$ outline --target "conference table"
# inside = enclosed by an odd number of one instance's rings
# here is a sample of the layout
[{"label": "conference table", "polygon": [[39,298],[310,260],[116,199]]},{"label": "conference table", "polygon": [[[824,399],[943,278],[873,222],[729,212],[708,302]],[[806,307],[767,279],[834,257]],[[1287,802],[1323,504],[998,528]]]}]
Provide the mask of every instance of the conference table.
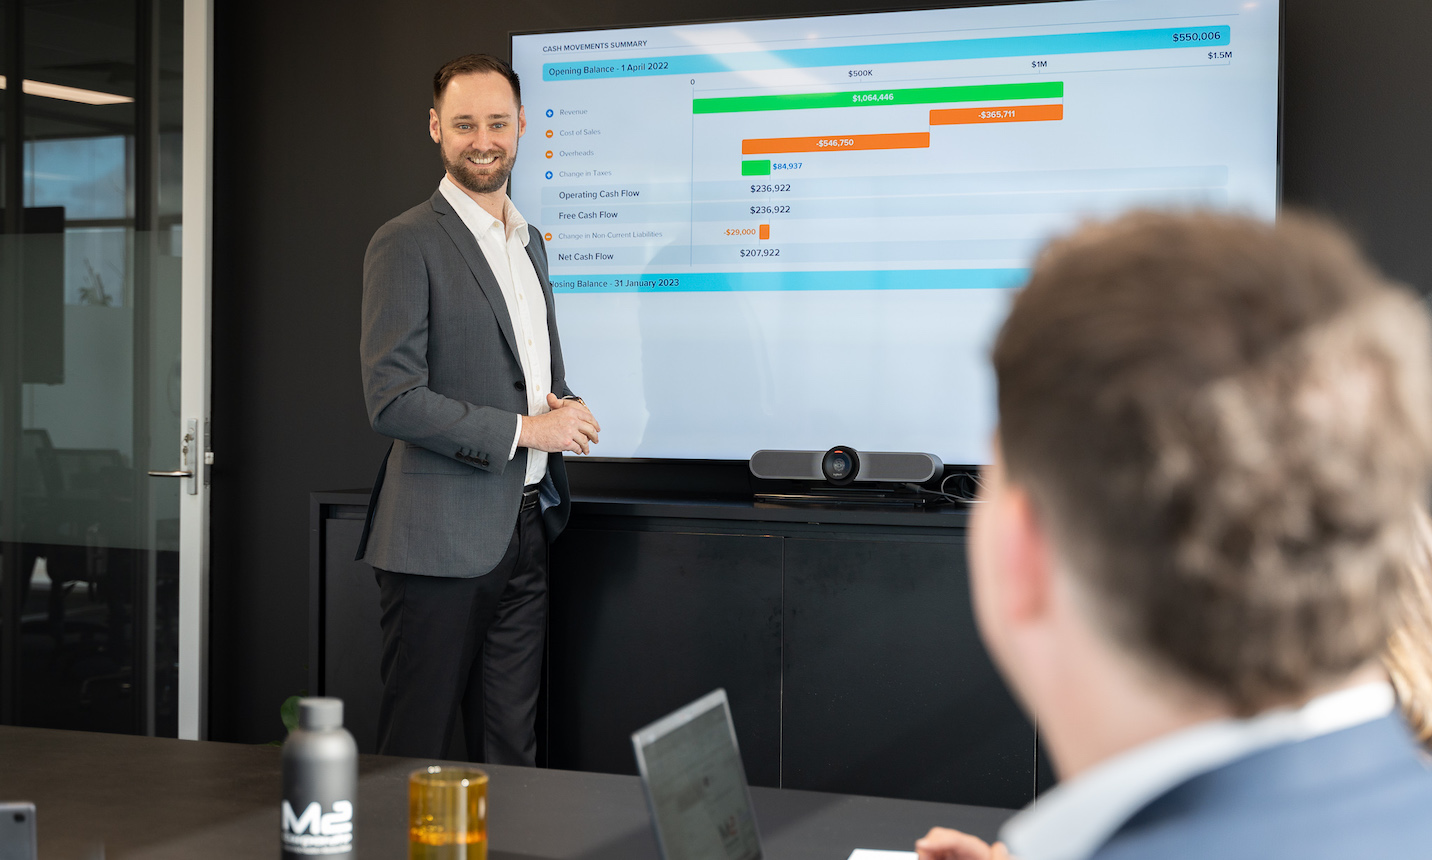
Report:
[{"label": "conference table", "polygon": [[[276,747],[0,726],[0,801],[27,800],[36,804],[40,860],[114,860],[118,858],[173,858],[218,860],[279,857],[280,750]],[[488,809],[490,860],[655,860],[658,856],[639,779],[633,776],[489,765],[480,766],[490,774]],[[1012,810],[756,787],[751,793],[768,860],[845,860],[854,848],[912,850],[913,841],[935,825],[955,827],[990,840]],[[355,827],[356,858],[406,858],[407,777],[414,770],[439,761],[366,755],[361,756]]]}]

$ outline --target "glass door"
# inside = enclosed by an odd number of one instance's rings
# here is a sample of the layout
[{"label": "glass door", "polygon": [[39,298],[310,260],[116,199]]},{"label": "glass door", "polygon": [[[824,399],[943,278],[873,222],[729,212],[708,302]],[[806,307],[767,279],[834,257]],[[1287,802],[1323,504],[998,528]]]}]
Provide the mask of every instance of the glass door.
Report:
[{"label": "glass door", "polygon": [[[206,562],[194,550],[206,546],[207,491],[203,466],[207,411],[207,240],[207,134],[208,34],[193,50],[191,25],[208,25],[208,5],[177,0],[0,0],[3,127],[3,232],[0,236],[0,723],[165,736],[200,736],[203,675],[192,668],[202,655]],[[203,89],[202,114],[190,140],[194,85]],[[197,176],[202,193],[197,213],[190,185]],[[190,81],[191,64],[199,60],[199,81]]]}]

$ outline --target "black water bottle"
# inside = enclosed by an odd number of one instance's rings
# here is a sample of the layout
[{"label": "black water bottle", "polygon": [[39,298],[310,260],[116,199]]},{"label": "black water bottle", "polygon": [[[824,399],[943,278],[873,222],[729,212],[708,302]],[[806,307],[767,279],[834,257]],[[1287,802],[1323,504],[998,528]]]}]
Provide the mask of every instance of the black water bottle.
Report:
[{"label": "black water bottle", "polygon": [[281,836],[282,856],[287,860],[317,856],[349,856],[353,850],[355,805],[357,785],[357,747],[352,735],[343,728],[343,702],[336,698],[306,698],[299,700],[299,725],[291,731],[282,748],[283,792],[281,810]]}]

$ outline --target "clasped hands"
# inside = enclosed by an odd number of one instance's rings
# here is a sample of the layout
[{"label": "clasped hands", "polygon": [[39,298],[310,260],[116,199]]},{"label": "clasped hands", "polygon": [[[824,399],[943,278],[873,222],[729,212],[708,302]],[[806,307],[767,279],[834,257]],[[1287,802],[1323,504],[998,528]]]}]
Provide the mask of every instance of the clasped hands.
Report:
[{"label": "clasped hands", "polygon": [[1006,848],[1002,843],[988,844],[974,836],[950,829],[935,827],[915,844],[918,860],[1011,860]]},{"label": "clasped hands", "polygon": [[533,416],[522,416],[518,446],[552,453],[565,452],[589,454],[589,445],[598,443],[599,424],[586,405],[577,400],[563,400],[548,392],[547,403],[551,411],[545,414]]}]

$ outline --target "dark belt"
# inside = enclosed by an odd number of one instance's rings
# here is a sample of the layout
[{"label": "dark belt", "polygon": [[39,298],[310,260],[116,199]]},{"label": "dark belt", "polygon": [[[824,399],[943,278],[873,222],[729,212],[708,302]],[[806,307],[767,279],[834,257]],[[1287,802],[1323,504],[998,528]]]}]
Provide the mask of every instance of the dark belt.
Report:
[{"label": "dark belt", "polygon": [[520,510],[524,512],[538,507],[540,499],[540,484],[533,484],[523,487],[521,508]]}]

